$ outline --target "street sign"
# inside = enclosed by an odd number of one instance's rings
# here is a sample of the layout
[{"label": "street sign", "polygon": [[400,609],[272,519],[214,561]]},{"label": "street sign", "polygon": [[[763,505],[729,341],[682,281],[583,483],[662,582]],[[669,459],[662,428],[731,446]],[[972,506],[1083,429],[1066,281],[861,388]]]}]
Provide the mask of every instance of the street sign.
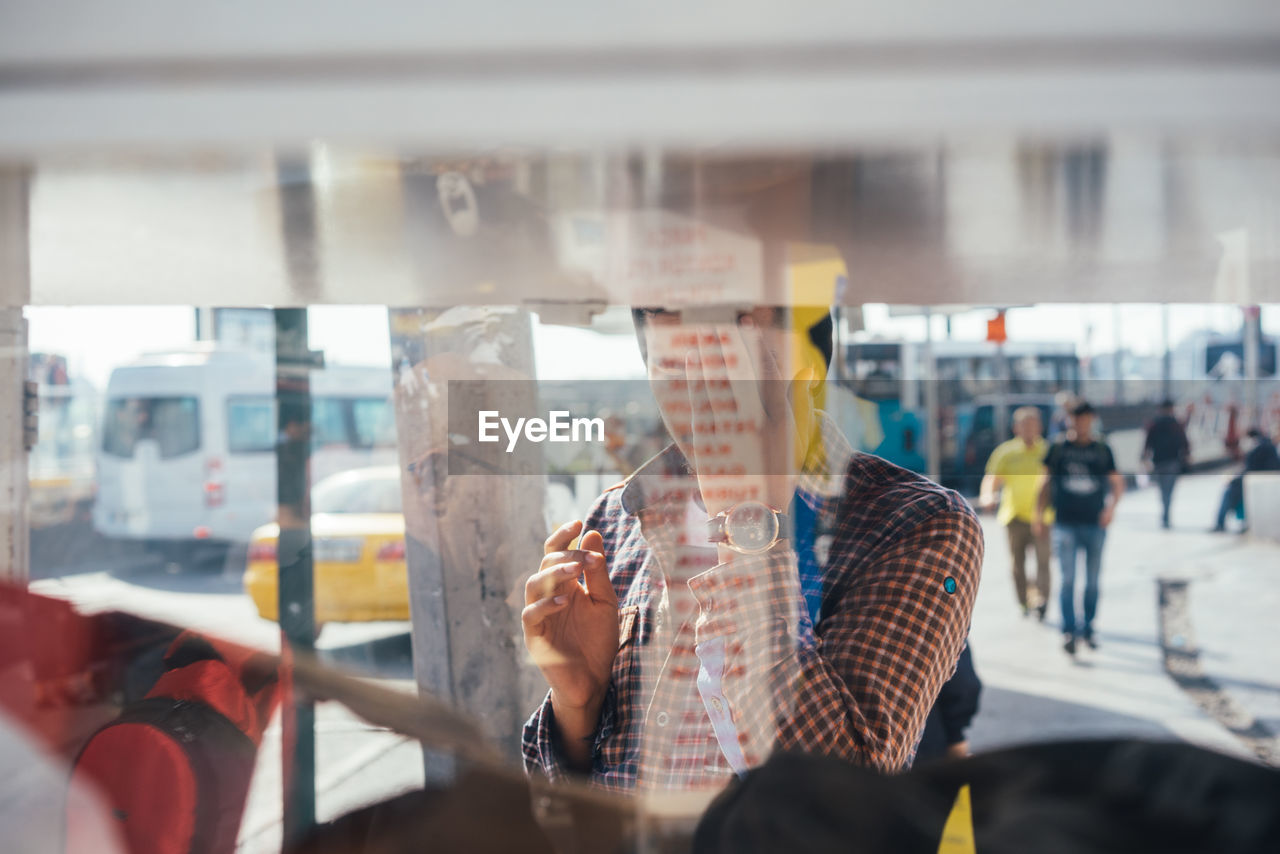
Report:
[{"label": "street sign", "polygon": [[1004,343],[1007,339],[1005,320],[1005,312],[1002,310],[997,313],[996,317],[987,321],[987,331],[986,340],[990,342],[1000,343]]}]

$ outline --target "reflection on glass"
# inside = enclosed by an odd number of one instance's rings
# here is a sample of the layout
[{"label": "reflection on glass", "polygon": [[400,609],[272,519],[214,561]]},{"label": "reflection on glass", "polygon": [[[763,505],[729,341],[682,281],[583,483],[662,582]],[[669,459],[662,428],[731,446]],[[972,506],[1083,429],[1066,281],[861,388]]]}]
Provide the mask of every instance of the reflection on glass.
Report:
[{"label": "reflection on glass", "polygon": [[[386,299],[371,317],[342,306],[313,306],[336,332],[307,339],[311,407],[277,396],[261,309],[201,307],[216,323],[183,348],[139,328],[137,346],[168,355],[94,359],[107,333],[67,342],[75,363],[95,363],[105,390],[101,413],[74,397],[43,393],[39,442],[29,461],[34,484],[74,457],[96,457],[92,519],[60,517],[33,539],[38,591],[95,607],[122,607],[267,651],[280,648],[277,455],[309,450],[315,621],[320,661],[457,707],[519,785],[675,794],[669,804],[696,816],[710,797],[789,750],[823,754],[881,772],[930,771],[926,760],[1071,735],[1170,737],[1270,756],[1266,734],[1242,736],[1206,712],[1190,722],[1183,683],[1166,675],[1166,660],[1222,668],[1238,683],[1264,684],[1271,659],[1251,651],[1274,623],[1264,591],[1276,548],[1261,537],[1233,542],[1232,571],[1195,579],[1196,611],[1153,593],[1193,553],[1219,568],[1225,531],[1269,530],[1268,448],[1280,426],[1274,305],[1249,310],[1147,303],[1060,305],[1077,280],[1096,301],[1137,265],[1146,279],[1212,298],[1213,236],[1192,225],[1240,211],[1213,175],[1256,167],[1260,187],[1276,173],[1272,153],[1187,155],[1107,141],[825,156],[496,154],[479,160],[310,154],[326,168],[287,171],[289,180],[247,211],[224,186],[218,194],[249,233],[269,222],[272,238],[246,270],[304,270],[310,299]],[[322,704],[317,778],[323,819],[421,785],[459,780],[448,758]],[[268,722],[240,834],[245,850],[278,850],[282,729]],[[1036,512],[1058,487],[1090,496],[1087,536]],[[1162,219],[1138,215],[1160,169],[1179,190]],[[1081,399],[1111,462],[1082,461]],[[1237,701],[1251,721],[1269,720],[1269,696],[1245,691]],[[69,703],[92,689],[78,676],[41,688]],[[1186,439],[1172,459],[1150,438],[1156,421]],[[53,174],[42,206],[74,195],[73,179]],[[254,300],[290,302],[295,286],[274,280]],[[988,340],[987,321],[1004,309],[1009,340]],[[202,176],[212,186],[243,174],[222,163]],[[279,259],[280,221],[303,257]],[[1091,591],[1067,609],[1062,593],[1076,577]],[[1274,265],[1273,244],[1255,237],[1259,271]],[[159,677],[140,666],[129,677],[149,691]],[[556,423],[600,425],[561,439]],[[1061,480],[1042,480],[1046,460],[1062,464]],[[487,412],[497,441],[480,433]]]}]

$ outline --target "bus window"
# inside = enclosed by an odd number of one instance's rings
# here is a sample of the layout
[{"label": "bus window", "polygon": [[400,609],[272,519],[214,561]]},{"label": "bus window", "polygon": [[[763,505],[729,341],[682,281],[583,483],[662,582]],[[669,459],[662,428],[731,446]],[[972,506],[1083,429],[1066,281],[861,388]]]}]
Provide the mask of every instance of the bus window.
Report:
[{"label": "bus window", "polygon": [[[1228,342],[1208,344],[1205,348],[1204,374],[1226,377],[1242,375],[1244,346],[1241,338]],[[1259,360],[1258,371],[1260,376],[1270,377],[1276,375],[1276,345],[1274,341],[1262,340],[1259,346]]]},{"label": "bus window", "polygon": [[198,408],[198,401],[193,397],[172,397],[168,398],[121,398],[109,402],[104,425],[103,450],[108,455],[127,458],[132,457],[137,443],[143,440],[155,440],[158,444],[161,459],[168,459],[196,451],[200,447]]},{"label": "bus window", "polygon": [[1009,359],[1009,391],[1015,393],[1052,393],[1056,387],[1058,368],[1055,364],[1057,358],[1027,354],[1021,357]]},{"label": "bus window", "polygon": [[318,448],[331,445],[346,446],[350,443],[346,423],[343,401],[335,398],[315,398],[312,403],[312,446]]},{"label": "bus window", "polygon": [[937,357],[935,361],[935,380],[939,386],[939,403],[943,406],[952,406],[968,400],[977,394],[977,385],[970,360],[957,357]]},{"label": "bus window", "polygon": [[354,446],[360,448],[394,448],[396,444],[394,410],[388,398],[360,398],[352,401],[354,429]]},{"label": "bus window", "polygon": [[849,347],[848,371],[858,395],[869,400],[880,400],[899,399],[901,392],[902,369],[900,346],[896,344],[860,344]]},{"label": "bus window", "polygon": [[227,423],[228,449],[230,453],[249,453],[270,452],[275,448],[276,432],[274,405],[270,398],[258,397],[239,397],[229,399],[227,405]]}]

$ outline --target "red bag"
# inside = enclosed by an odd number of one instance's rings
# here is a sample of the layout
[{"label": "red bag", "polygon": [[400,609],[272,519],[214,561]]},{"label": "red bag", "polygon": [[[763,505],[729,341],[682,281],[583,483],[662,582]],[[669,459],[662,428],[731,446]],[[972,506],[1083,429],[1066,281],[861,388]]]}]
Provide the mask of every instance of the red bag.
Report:
[{"label": "red bag", "polygon": [[131,854],[229,854],[233,852],[252,777],[258,745],[278,699],[276,674],[264,657],[251,651],[184,631],[165,654],[165,671],[145,698],[128,705],[117,719],[102,727],[88,741],[75,761],[73,777],[96,788],[108,805]]}]

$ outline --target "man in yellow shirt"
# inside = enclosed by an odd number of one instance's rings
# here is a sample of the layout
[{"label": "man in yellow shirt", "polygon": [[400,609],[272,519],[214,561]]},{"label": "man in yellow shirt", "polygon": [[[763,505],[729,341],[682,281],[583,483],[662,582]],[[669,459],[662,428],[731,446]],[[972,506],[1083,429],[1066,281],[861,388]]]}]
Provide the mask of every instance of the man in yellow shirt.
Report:
[{"label": "man in yellow shirt", "polygon": [[[1043,464],[1049,446],[1042,434],[1042,420],[1039,410],[1033,406],[1018,408],[1013,415],[1014,438],[999,445],[989,457],[978,503],[985,508],[995,507],[997,492],[1001,492],[997,520],[1007,528],[1017,597],[1024,615],[1034,608],[1040,621],[1044,621],[1051,588],[1050,571],[1050,537],[1046,526],[1037,537],[1032,527]],[[1034,546],[1036,558],[1035,588],[1029,595],[1025,569],[1026,553],[1028,546]]]}]

